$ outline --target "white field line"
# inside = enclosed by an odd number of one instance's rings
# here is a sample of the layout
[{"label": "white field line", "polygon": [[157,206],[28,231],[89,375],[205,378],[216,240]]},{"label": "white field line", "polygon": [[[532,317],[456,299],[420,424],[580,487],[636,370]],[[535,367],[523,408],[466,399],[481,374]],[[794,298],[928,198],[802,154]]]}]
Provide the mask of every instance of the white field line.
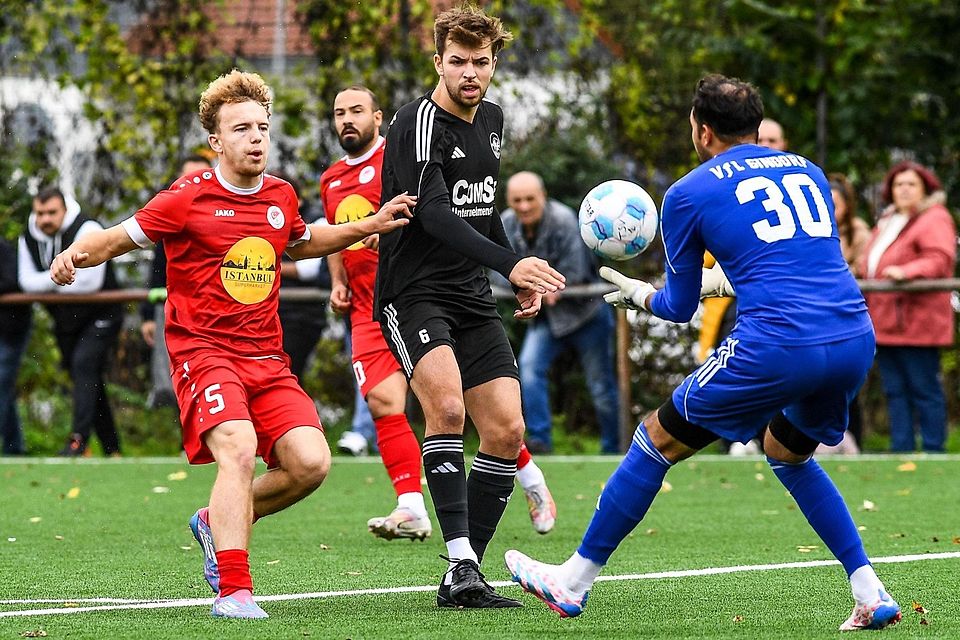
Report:
[{"label": "white field line", "polygon": [[[0,605],[31,604],[61,604],[61,607],[0,612],[0,617],[21,617],[135,609],[162,609],[212,605],[212,598],[177,599],[140,601],[104,598],[56,600],[0,600]],[[600,576],[597,581],[628,581],[687,577],[830,566],[840,564],[835,560],[815,561],[705,568],[613,576]],[[269,602],[383,594],[430,592],[437,590],[435,585],[400,587],[272,595],[257,595],[257,602]],[[960,558],[960,552],[944,552],[940,553],[890,556],[871,559],[873,564],[891,564]],[[519,586],[511,581],[499,581],[490,583],[494,587]],[[79,604],[93,604],[96,606],[75,606]]]},{"label": "white field line", "polygon": [[[86,458],[50,457],[27,457],[9,456],[0,458],[0,466],[11,465],[25,466],[38,465],[72,465],[89,466],[112,465],[177,465],[190,466],[183,456],[155,457]],[[960,454],[895,453],[867,453],[853,456],[841,455],[817,455],[817,460],[824,461],[849,463],[882,461],[893,462],[907,461],[954,462],[960,461]],[[619,462],[622,456],[612,455],[537,455],[536,460],[550,463]],[[721,454],[699,454],[683,463],[708,462],[766,461],[763,455],[733,456]],[[377,456],[354,457],[342,456],[333,456],[333,464],[381,464],[381,458]]]}]

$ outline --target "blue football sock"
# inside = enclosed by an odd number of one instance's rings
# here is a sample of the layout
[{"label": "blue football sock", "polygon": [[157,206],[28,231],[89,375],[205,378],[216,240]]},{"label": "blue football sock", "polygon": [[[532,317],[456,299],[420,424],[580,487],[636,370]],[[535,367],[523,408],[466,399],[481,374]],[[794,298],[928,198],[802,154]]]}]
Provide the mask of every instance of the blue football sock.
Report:
[{"label": "blue football sock", "polygon": [[801,464],[791,464],[767,458],[769,464],[778,478],[791,494],[811,526],[846,570],[848,577],[857,569],[869,563],[860,537],[849,511],[834,483],[816,461],[812,458]]},{"label": "blue football sock", "polygon": [[664,478],[671,464],[652,444],[644,426],[641,422],[634,435],[633,441],[624,459],[607,482],[598,501],[597,508],[578,550],[580,555],[601,565],[605,565],[610,556],[619,544],[636,526],[643,518],[661,487]]}]

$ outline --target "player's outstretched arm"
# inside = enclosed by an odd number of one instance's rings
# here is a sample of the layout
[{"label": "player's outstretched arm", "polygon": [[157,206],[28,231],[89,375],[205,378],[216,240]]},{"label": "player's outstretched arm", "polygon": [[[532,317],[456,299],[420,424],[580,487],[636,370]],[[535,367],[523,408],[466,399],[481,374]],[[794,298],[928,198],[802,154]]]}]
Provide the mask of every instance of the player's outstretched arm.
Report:
[{"label": "player's outstretched arm", "polygon": [[286,252],[293,259],[324,256],[340,251],[357,242],[373,234],[388,233],[409,223],[413,208],[416,204],[416,197],[405,193],[396,196],[382,206],[378,212],[363,219],[348,223],[332,225],[322,224],[310,224],[311,236],[310,240],[288,248]]},{"label": "player's outstretched arm", "polygon": [[126,230],[119,224],[104,230],[100,229],[84,234],[66,249],[56,256],[50,266],[50,278],[60,286],[72,284],[75,280],[77,268],[85,268],[97,266],[110,259],[126,253],[137,248],[137,244],[132,240]]},{"label": "player's outstretched arm", "polygon": [[561,290],[565,287],[565,276],[549,265],[545,260],[533,256],[529,256],[518,261],[509,275],[509,280],[512,284],[520,289],[527,289],[535,291],[541,294]]}]

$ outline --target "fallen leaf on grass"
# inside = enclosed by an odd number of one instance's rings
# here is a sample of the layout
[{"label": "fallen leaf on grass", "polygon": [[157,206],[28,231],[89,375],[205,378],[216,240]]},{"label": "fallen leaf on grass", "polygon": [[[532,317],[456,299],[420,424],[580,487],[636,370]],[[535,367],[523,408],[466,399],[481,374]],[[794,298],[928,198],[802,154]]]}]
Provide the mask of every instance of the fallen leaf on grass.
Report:
[{"label": "fallen leaf on grass", "polygon": [[912,609],[917,613],[921,615],[928,613],[928,610],[923,607],[919,602],[913,601],[911,605]]},{"label": "fallen leaf on grass", "polygon": [[54,536],[55,540],[61,541],[64,540],[64,536],[60,535],[56,535]]},{"label": "fallen leaf on grass", "polygon": [[71,499],[75,499],[80,493],[79,487],[72,487],[66,494],[66,498]]},{"label": "fallen leaf on grass", "polygon": [[917,467],[916,463],[912,461],[908,461],[904,463],[897,466],[897,470],[901,472],[911,472],[916,471]]},{"label": "fallen leaf on grass", "polygon": [[182,549],[180,550],[189,551],[193,549],[193,547],[191,546],[181,546],[178,548]]},{"label": "fallen leaf on grass", "polygon": [[858,532],[859,531],[866,531],[868,527],[861,525],[857,527]]},{"label": "fallen leaf on grass", "polygon": [[654,535],[657,533],[657,529],[653,528],[648,528],[646,531],[646,535],[651,536],[649,535]]},{"label": "fallen leaf on grass", "polygon": [[20,637],[29,638],[43,637],[47,637],[47,632],[42,629],[38,629],[34,630],[30,630],[19,633]]},{"label": "fallen leaf on grass", "polygon": [[329,550],[330,548],[328,545],[324,544],[320,544],[319,546],[321,550]]},{"label": "fallen leaf on grass", "polygon": [[344,575],[355,576],[359,576],[363,574],[361,572],[353,571],[348,571],[344,573],[346,574]]},{"label": "fallen leaf on grass", "polygon": [[29,522],[34,523],[39,523],[42,519],[42,518],[38,516],[34,516],[29,519]]},{"label": "fallen leaf on grass", "polygon": [[876,507],[875,503],[869,500],[864,500],[859,510],[864,511],[875,511]]},{"label": "fallen leaf on grass", "polygon": [[743,622],[745,616],[738,614],[734,616],[732,620],[734,623],[738,623]]},{"label": "fallen leaf on grass", "polygon": [[955,544],[960,544],[960,536],[954,536],[952,539],[952,543]]},{"label": "fallen leaf on grass", "polygon": [[170,488],[163,486],[156,486],[152,488],[152,492],[158,494],[165,494],[170,492]]},{"label": "fallen leaf on grass", "polygon": [[186,471],[177,471],[167,475],[167,481],[181,481],[186,479],[188,475]]},{"label": "fallen leaf on grass", "polygon": [[797,550],[801,553],[809,553],[819,548],[815,545],[798,545]]},{"label": "fallen leaf on grass", "polygon": [[277,560],[268,561],[267,560],[266,565],[275,565],[280,563],[280,561],[278,558]]}]

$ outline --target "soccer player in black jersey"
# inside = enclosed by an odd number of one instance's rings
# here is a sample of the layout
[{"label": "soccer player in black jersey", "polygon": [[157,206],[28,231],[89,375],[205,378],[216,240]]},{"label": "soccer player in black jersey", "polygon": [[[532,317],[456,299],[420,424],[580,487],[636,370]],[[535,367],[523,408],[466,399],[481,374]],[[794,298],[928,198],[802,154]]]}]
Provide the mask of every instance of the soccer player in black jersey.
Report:
[{"label": "soccer player in black jersey", "polygon": [[[449,556],[449,568],[438,591],[437,605],[484,608],[520,606],[520,602],[498,595],[484,580],[478,567],[511,495],[523,431],[518,370],[483,269],[484,265],[504,275],[514,285],[520,305],[514,317],[531,318],[539,311],[542,293],[563,288],[563,276],[538,257],[520,258],[511,248],[494,205],[499,170],[503,117],[501,107],[482,99],[493,75],[499,50],[512,37],[499,20],[468,4],[442,13],[435,22],[437,87],[430,93],[400,108],[389,128],[384,161],[382,200],[404,192],[419,196],[412,221],[403,232],[381,236],[375,312],[389,344],[422,406],[426,422],[423,450],[424,469]],[[464,412],[469,414],[480,436],[480,449],[467,475],[463,455]]]}]

